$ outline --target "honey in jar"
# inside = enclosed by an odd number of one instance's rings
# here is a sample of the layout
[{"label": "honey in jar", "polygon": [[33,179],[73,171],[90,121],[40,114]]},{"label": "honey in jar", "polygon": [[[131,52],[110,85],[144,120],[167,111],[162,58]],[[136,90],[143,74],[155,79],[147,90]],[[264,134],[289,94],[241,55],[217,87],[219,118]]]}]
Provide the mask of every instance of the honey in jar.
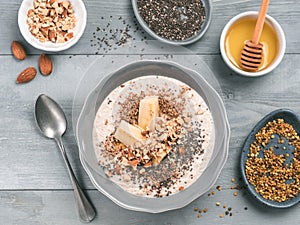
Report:
[{"label": "honey in jar", "polygon": [[[228,57],[231,62],[237,67],[243,71],[240,61],[241,53],[247,40],[251,40],[253,35],[256,23],[256,17],[249,16],[242,18],[234,23],[228,31],[225,40],[225,50]],[[278,53],[279,49],[279,41],[276,33],[274,29],[268,21],[266,20],[264,24],[263,30],[259,42],[263,44],[263,55],[262,62],[258,70],[259,71],[264,69],[271,65],[275,59]]]}]

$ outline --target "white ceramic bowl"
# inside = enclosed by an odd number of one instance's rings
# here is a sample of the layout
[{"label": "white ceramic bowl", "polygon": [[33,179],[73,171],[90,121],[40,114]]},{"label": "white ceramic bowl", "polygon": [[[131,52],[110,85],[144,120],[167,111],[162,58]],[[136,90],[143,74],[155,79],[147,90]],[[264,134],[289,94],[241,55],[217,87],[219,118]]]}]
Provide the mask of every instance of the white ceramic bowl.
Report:
[{"label": "white ceramic bowl", "polygon": [[28,24],[26,23],[27,17],[27,13],[30,8],[33,8],[33,4],[34,0],[23,0],[18,13],[18,23],[20,31],[25,40],[31,45],[36,48],[42,50],[52,52],[56,52],[60,51],[65,50],[76,44],[82,35],[86,27],[87,13],[85,6],[82,0],[67,0],[71,3],[74,10],[74,13],[77,20],[75,28],[73,30],[75,36],[68,41],[64,43],[53,43],[49,41],[47,42],[41,42],[30,33]]},{"label": "white ceramic bowl", "polygon": [[[173,62],[143,61],[138,61],[129,64],[119,69],[104,77],[98,84],[94,83],[95,86],[87,96],[84,92],[75,94],[80,100],[83,96],[85,101],[83,106],[80,109],[80,114],[77,121],[75,134],[79,148],[81,162],[95,187],[117,204],[125,208],[132,210],[155,213],[166,211],[183,207],[208,191],[213,186],[223,167],[227,159],[230,131],[229,125],[224,105],[219,95],[205,79],[198,73]],[[158,75],[170,77],[181,81],[187,84],[199,93],[203,98],[210,109],[214,120],[215,130],[215,141],[211,158],[201,176],[190,186],[184,190],[176,194],[160,198],[150,198],[134,195],[125,191],[110,180],[104,173],[102,169],[97,162],[92,139],[92,133],[95,116],[99,107],[107,95],[116,87],[125,82],[135,78],[149,75]],[[87,72],[88,75],[99,76],[99,68],[101,68],[102,59],[98,59]],[[201,73],[207,73],[206,75],[214,76],[204,65],[201,69]],[[82,81],[79,86],[86,87],[86,82]],[[85,89],[79,88],[77,92]],[[74,98],[75,103],[78,100]],[[85,81],[90,82],[90,80]]]},{"label": "white ceramic bowl", "polygon": [[278,53],[276,57],[273,61],[271,65],[264,69],[260,71],[254,72],[250,72],[244,71],[235,66],[229,59],[226,53],[225,48],[225,39],[228,31],[234,23],[243,18],[248,17],[253,17],[257,18],[258,12],[252,11],[248,11],[237,15],[230,20],[225,26],[222,32],[220,40],[220,49],[222,57],[225,62],[232,70],[241,75],[249,77],[257,77],[262,76],[271,72],[272,71],[279,65],[283,58],[285,52],[286,46],[286,42],[285,35],[279,23],[272,17],[268,15],[266,16],[266,20],[268,21],[275,31],[277,35],[279,43],[279,49]]},{"label": "white ceramic bowl", "polygon": [[156,39],[160,41],[168,44],[177,45],[186,45],[191,44],[199,40],[206,32],[210,24],[212,16],[212,4],[211,0],[202,0],[202,2],[205,8],[205,12],[206,16],[205,20],[201,27],[200,31],[195,35],[191,37],[184,40],[170,40],[160,36],[150,29],[148,25],[144,20],[140,14],[138,9],[137,0],[131,0],[134,13],[138,21],[145,31],[150,35]]}]

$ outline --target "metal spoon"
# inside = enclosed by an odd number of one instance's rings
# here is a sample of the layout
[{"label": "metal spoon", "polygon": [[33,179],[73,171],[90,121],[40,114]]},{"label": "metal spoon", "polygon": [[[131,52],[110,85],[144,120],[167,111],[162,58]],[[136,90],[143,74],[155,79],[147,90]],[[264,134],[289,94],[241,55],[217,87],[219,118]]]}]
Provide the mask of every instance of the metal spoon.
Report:
[{"label": "metal spoon", "polygon": [[37,123],[40,129],[45,136],[52,139],[55,139],[59,147],[68,170],[70,177],[74,190],[74,194],[76,203],[80,218],[84,222],[89,222],[93,220],[96,214],[96,213],[91,204],[87,199],[80,187],[77,181],[67,157],[62,140],[62,136],[65,132],[67,127],[67,123],[65,115],[60,106],[53,100],[46,95],[42,94],[37,98],[35,106],[35,115]]}]

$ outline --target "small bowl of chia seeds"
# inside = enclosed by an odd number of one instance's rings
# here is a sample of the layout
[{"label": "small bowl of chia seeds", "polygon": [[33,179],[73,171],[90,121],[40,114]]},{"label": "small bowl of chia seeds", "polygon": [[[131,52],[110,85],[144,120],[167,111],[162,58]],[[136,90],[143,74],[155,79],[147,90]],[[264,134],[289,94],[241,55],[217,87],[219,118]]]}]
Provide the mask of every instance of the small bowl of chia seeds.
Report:
[{"label": "small bowl of chia seeds", "polygon": [[211,20],[212,8],[211,0],[139,0],[132,0],[132,4],[135,15],[140,24],[147,33],[158,40],[168,44],[179,45],[187,45],[196,42],[204,35],[208,28]]}]

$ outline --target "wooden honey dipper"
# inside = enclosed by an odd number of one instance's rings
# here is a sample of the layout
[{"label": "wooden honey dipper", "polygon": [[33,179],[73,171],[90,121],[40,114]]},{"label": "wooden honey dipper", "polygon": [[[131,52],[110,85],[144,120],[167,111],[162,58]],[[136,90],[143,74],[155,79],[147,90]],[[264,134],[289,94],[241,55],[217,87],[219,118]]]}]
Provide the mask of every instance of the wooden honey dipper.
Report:
[{"label": "wooden honey dipper", "polygon": [[243,49],[240,60],[242,66],[245,70],[253,72],[258,70],[258,69],[262,62],[263,48],[263,44],[259,42],[265,20],[266,15],[269,3],[269,0],[262,0],[262,1],[258,17],[256,23],[255,29],[253,35],[252,40],[247,40]]}]

